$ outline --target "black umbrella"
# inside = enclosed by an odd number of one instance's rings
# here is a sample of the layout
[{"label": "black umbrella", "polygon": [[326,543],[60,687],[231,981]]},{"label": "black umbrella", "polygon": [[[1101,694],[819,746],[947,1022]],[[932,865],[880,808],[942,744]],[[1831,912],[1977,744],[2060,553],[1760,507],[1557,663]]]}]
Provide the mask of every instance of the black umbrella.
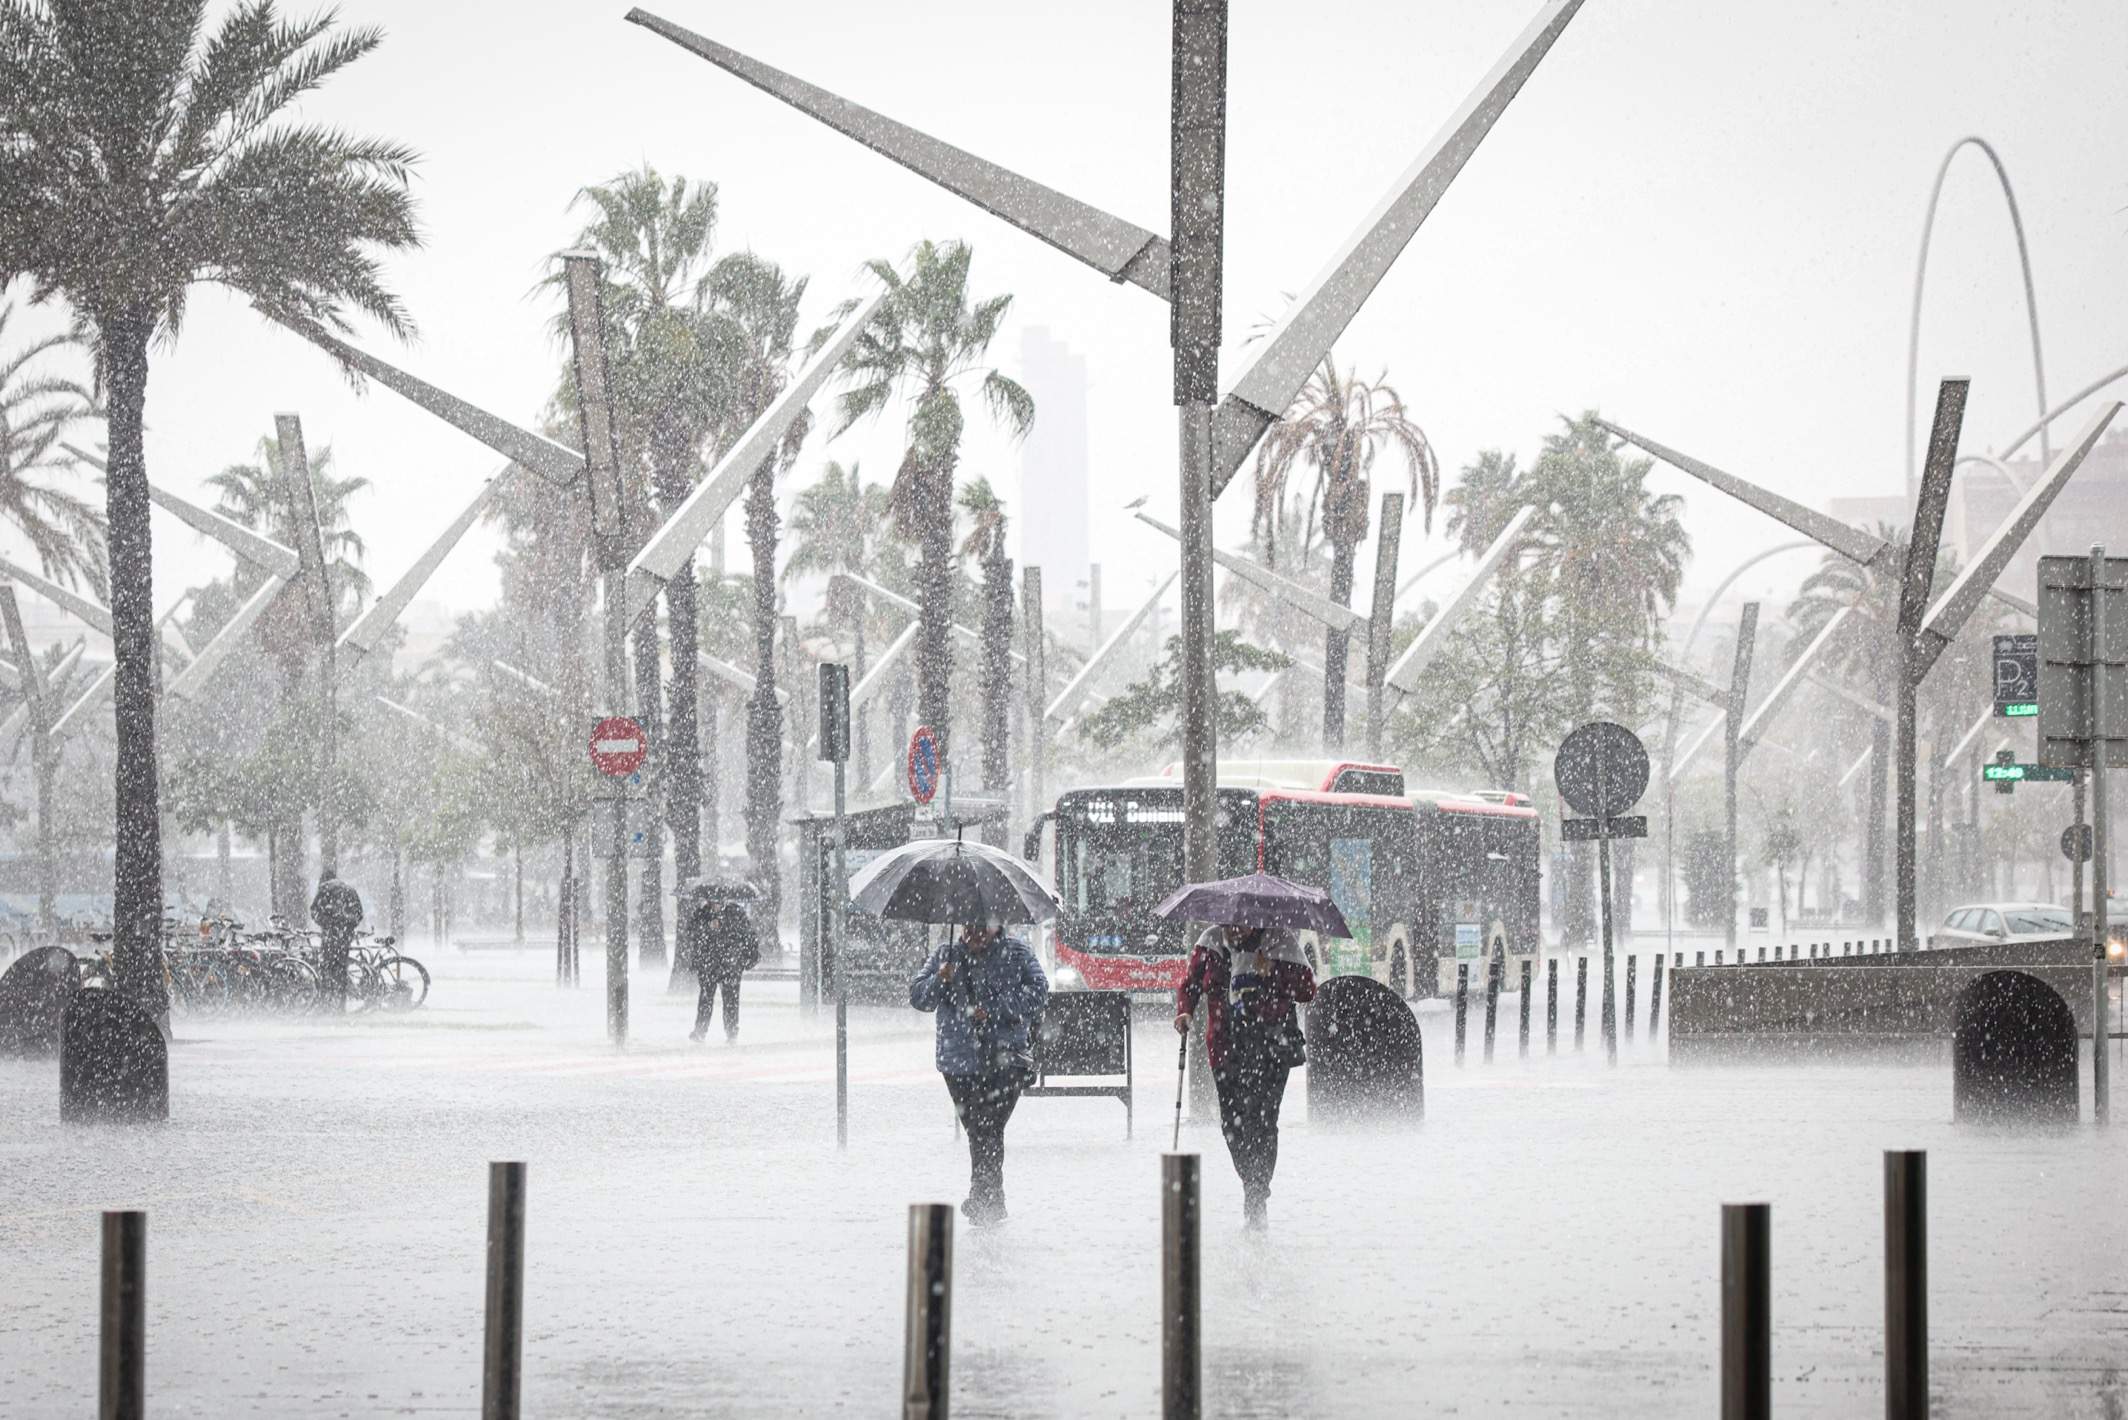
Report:
[{"label": "black umbrella", "polygon": [[850,901],[855,909],[885,918],[937,924],[976,923],[992,918],[1010,922],[1042,921],[1055,915],[1059,903],[1052,892],[1021,860],[980,843],[936,839],[914,841],[880,855],[849,879]]},{"label": "black umbrella", "polygon": [[1352,933],[1340,910],[1326,892],[1267,874],[1258,873],[1230,879],[1197,884],[1187,884],[1168,896],[1155,910],[1155,915],[1165,919],[1244,927],[1273,927],[1313,931],[1326,936],[1349,938]]}]

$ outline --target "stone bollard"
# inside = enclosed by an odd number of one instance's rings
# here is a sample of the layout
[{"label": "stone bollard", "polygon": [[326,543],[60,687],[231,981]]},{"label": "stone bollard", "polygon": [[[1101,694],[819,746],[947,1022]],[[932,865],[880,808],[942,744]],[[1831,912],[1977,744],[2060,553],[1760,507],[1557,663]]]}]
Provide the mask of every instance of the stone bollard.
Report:
[{"label": "stone bollard", "polygon": [[146,1010],[113,989],[94,989],[75,992],[66,1005],[62,1027],[60,1082],[60,1118],[66,1122],[157,1122],[167,1120],[169,1111],[168,1046],[159,1027]]}]

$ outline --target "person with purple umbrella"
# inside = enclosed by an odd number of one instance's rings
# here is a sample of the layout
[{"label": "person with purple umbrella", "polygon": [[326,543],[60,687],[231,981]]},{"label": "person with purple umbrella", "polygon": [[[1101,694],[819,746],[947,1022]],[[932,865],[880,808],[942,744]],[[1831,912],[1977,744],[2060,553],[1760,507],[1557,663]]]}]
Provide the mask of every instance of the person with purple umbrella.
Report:
[{"label": "person with purple umbrella", "polygon": [[1292,930],[1280,926],[1211,926],[1199,936],[1177,994],[1175,1029],[1186,1036],[1199,1001],[1206,1003],[1206,1045],[1221,1114],[1222,1131],[1243,1187],[1245,1224],[1253,1230],[1266,1228],[1270,1183],[1277,1163],[1279,1114],[1290,1070],[1306,1060],[1295,1006],[1313,1000],[1317,985]]}]

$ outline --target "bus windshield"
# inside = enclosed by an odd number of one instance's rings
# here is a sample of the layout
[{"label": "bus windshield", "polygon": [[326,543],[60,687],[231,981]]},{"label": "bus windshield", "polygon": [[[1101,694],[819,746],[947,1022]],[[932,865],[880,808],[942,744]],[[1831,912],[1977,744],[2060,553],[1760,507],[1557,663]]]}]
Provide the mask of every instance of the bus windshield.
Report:
[{"label": "bus windshield", "polygon": [[1180,825],[1157,825],[1124,834],[1083,832],[1072,835],[1064,876],[1068,909],[1076,914],[1096,914],[1135,919],[1144,916],[1182,881],[1183,839]]},{"label": "bus windshield", "polygon": [[[1060,801],[1056,823],[1060,895],[1059,940],[1080,951],[1140,957],[1178,955],[1186,951],[1182,924],[1156,918],[1152,911],[1184,882],[1184,839],[1180,791],[1167,789],[1075,791]],[[1219,865],[1222,876],[1248,871],[1253,864],[1253,823],[1246,801],[1222,793]]]}]

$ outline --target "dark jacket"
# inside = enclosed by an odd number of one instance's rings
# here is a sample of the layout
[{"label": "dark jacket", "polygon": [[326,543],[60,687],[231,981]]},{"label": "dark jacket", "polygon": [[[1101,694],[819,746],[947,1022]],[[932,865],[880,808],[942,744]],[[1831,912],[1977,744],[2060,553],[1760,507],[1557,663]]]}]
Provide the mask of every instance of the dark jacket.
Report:
[{"label": "dark jacket", "polygon": [[[911,983],[909,1000],[915,1010],[937,1012],[935,1063],[940,1073],[950,1076],[976,1075],[1000,1066],[1000,1054],[1029,1050],[1031,1024],[1046,1002],[1049,986],[1039,961],[1026,943],[1004,936],[980,954],[971,954],[958,939],[940,945]],[[956,968],[951,982],[940,982],[939,969],[950,960]],[[985,1020],[976,1020],[977,1009],[984,1011]]]},{"label": "dark jacket", "polygon": [[[1176,997],[1176,1014],[1189,1015],[1202,998],[1207,1007],[1206,1042],[1209,1063],[1216,1069],[1226,1065],[1234,1035],[1230,997],[1234,948],[1250,940],[1240,929],[1208,929],[1193,950]],[[1292,1020],[1295,1004],[1313,1001],[1317,989],[1313,972],[1301,961],[1279,959],[1268,962],[1261,993],[1254,1004],[1259,1022],[1274,1023]]]},{"label": "dark jacket", "polygon": [[718,980],[733,980],[759,964],[760,954],[758,938],[742,912],[719,911],[709,915],[707,923],[698,923],[695,966],[698,975]]},{"label": "dark jacket", "polygon": [[310,915],[326,936],[337,941],[348,941],[364,919],[365,911],[358,892],[349,884],[336,878],[321,881],[310,907]]}]

